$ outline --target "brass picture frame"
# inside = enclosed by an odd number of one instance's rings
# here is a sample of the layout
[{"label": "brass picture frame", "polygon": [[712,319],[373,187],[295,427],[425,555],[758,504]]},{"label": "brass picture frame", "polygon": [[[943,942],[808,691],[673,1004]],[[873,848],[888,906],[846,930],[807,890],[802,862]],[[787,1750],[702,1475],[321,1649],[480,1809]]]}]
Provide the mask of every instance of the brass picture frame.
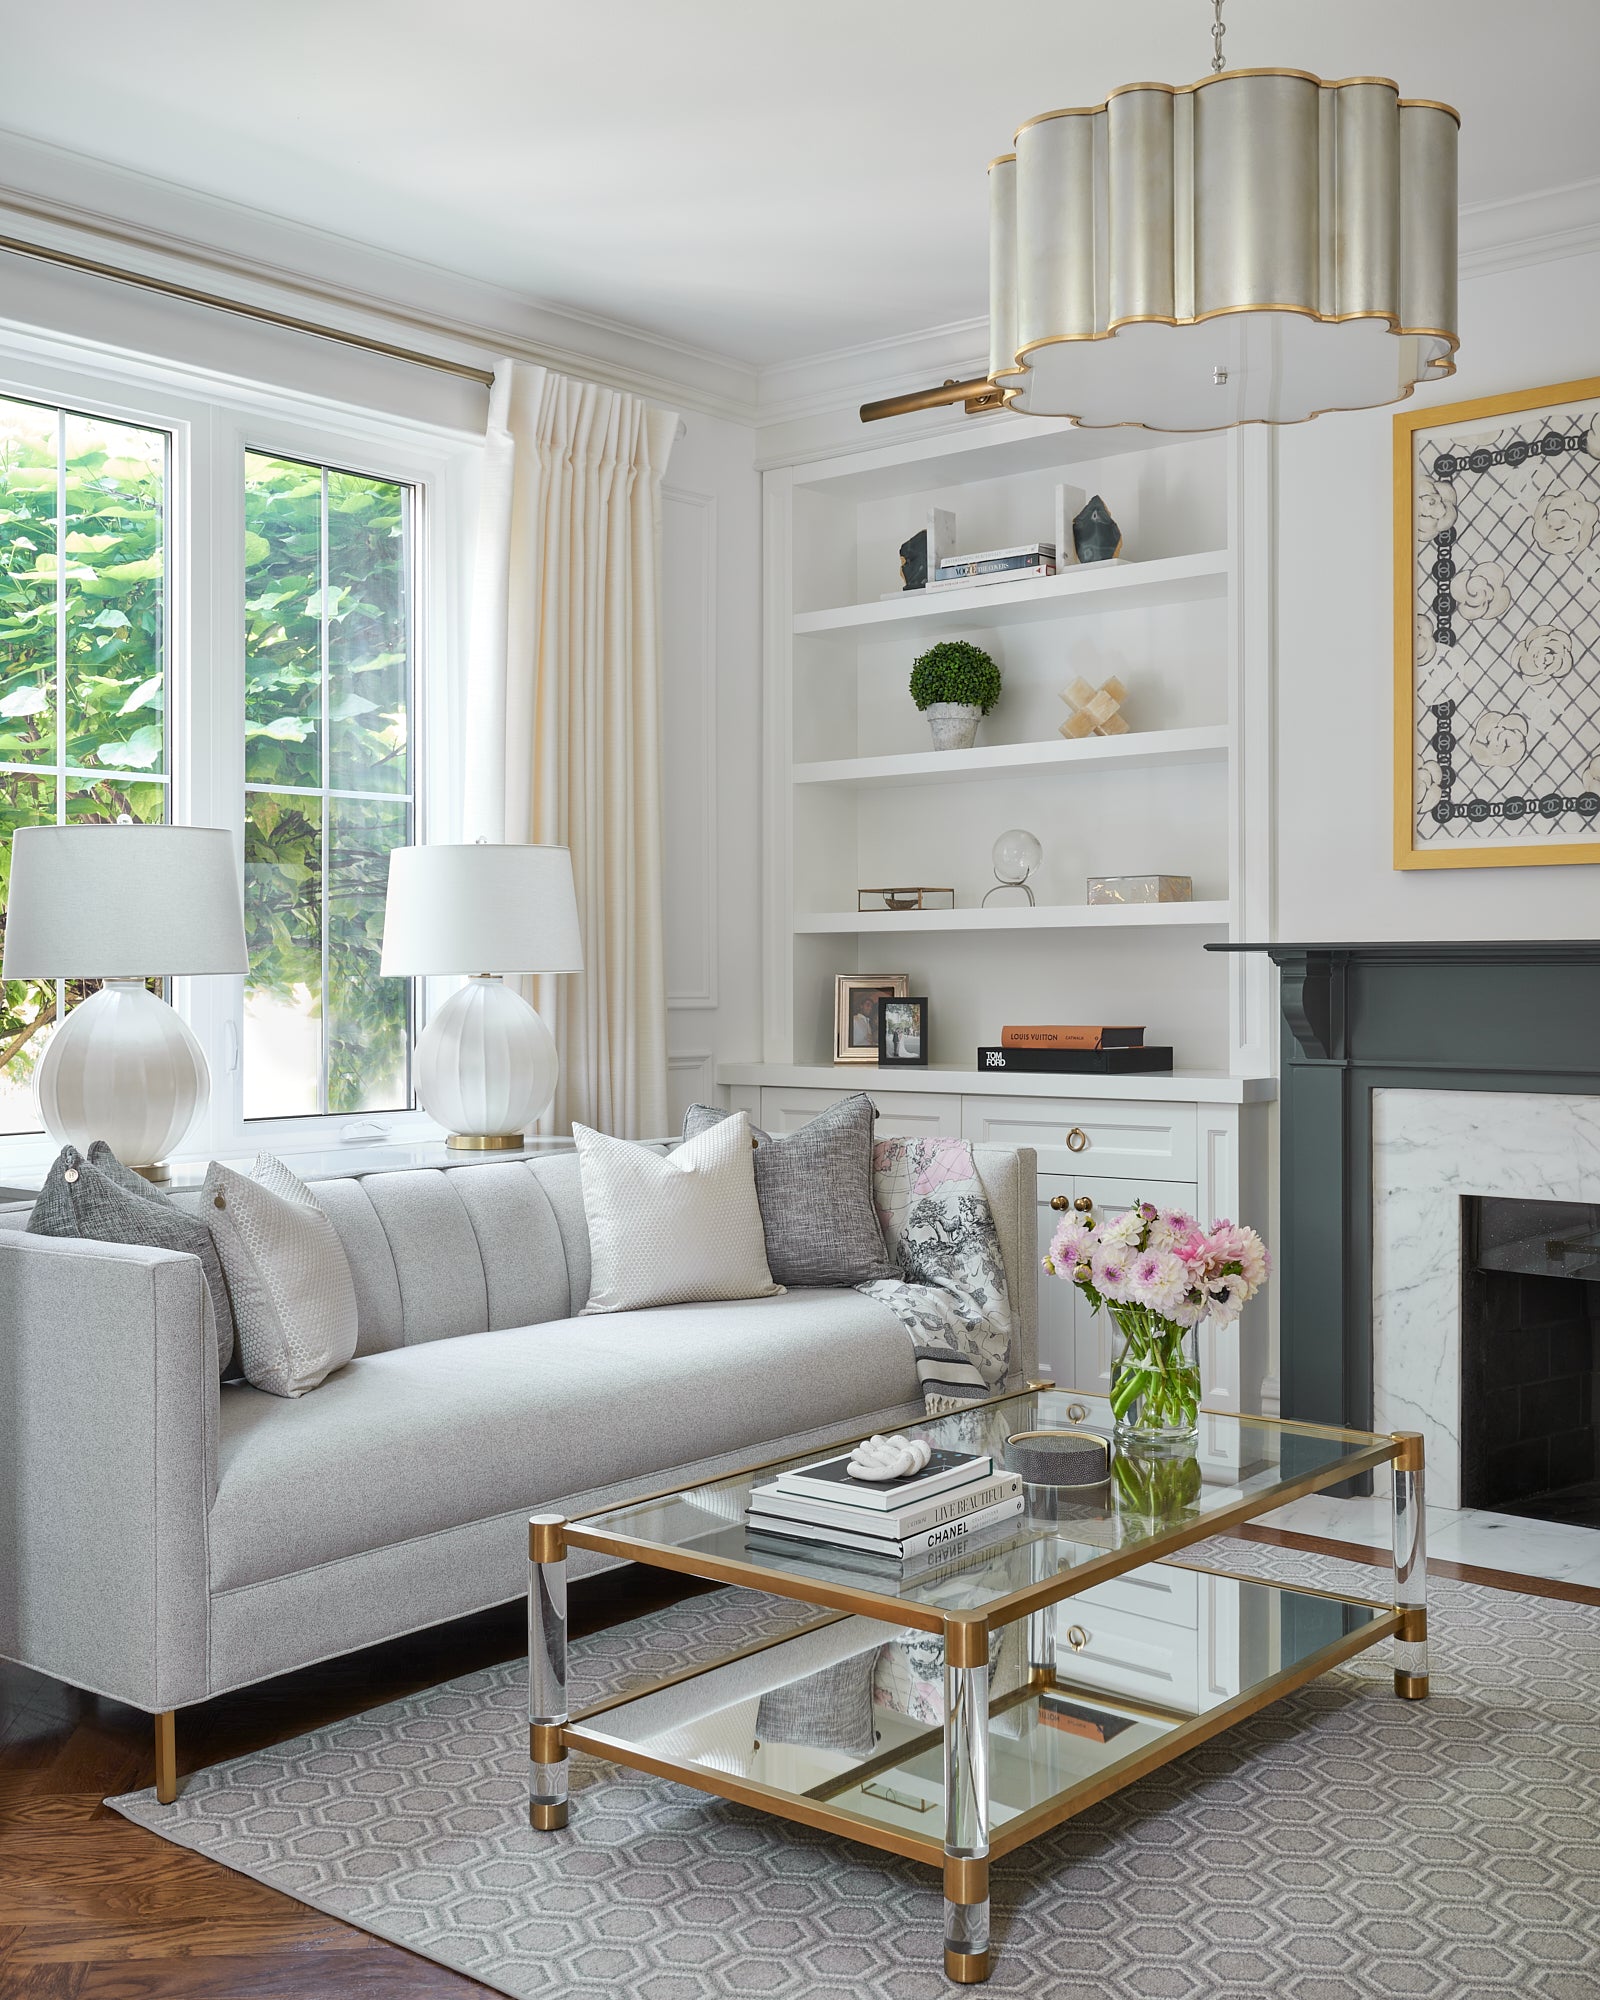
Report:
[{"label": "brass picture frame", "polygon": [[[878,1002],[884,999],[909,997],[910,987],[908,974],[880,975],[856,973],[835,976],[834,1064],[839,1065],[862,1064],[876,1066],[879,1058]],[[861,1004],[868,995],[874,1004],[868,1007]]]},{"label": "brass picture frame", "polygon": [[1509,394],[1402,411],[1394,420],[1394,867],[1399,870],[1592,863],[1600,860],[1600,377]]}]

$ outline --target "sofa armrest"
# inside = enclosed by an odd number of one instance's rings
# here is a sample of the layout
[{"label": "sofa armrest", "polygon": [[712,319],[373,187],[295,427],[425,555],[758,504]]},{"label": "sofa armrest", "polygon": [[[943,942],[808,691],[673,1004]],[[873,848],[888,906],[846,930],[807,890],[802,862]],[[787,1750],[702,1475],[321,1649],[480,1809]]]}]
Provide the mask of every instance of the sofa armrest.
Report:
[{"label": "sofa armrest", "polygon": [[210,1304],[197,1258],[167,1250],[28,1234],[0,1230],[0,1654],[78,1686],[157,1712],[199,1699],[207,1693],[209,1508],[214,1495],[219,1388]]},{"label": "sofa armrest", "polygon": [[1038,1286],[1039,1277],[1036,1151],[1030,1148],[973,1145],[973,1159],[996,1225],[1007,1279],[1012,1318],[1012,1329],[1008,1381],[1015,1383],[1036,1377],[1038,1364],[1037,1341]]}]

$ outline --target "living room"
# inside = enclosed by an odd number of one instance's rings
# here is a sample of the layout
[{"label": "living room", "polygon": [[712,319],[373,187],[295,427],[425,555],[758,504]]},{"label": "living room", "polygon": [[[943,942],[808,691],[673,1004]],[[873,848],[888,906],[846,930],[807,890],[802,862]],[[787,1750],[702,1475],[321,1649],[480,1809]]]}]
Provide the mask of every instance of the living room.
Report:
[{"label": "living room", "polygon": [[83,5],[9,22],[0,187],[0,1996],[924,1996],[972,1982],[1023,1994],[1600,1995],[1600,1053],[1600,350],[1600,160],[1592,135],[1600,17],[1580,0],[1428,8],[1385,0],[1017,0],[982,22],[942,0],[792,14],[718,0],[584,16],[545,5],[208,7]]}]

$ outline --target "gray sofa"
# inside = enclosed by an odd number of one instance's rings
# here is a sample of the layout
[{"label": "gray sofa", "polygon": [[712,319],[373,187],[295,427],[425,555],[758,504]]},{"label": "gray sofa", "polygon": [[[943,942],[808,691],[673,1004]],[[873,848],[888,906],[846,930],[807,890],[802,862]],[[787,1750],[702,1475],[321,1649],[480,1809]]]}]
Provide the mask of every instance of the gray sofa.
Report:
[{"label": "gray sofa", "polygon": [[[315,1184],[349,1254],[361,1317],[357,1358],[298,1401],[220,1384],[199,1261],[178,1253],[24,1234],[25,1204],[0,1212],[0,1655],[160,1715],[226,1690],[514,1598],[526,1587],[526,1523],[530,1511],[585,1512],[654,1488],[915,1419],[921,1408],[910,1338],[885,1306],[851,1290],[794,1291],[769,1299],[576,1318],[589,1293],[589,1248],[575,1157],[384,1173]],[[979,1146],[974,1153],[998,1225],[1016,1320],[1011,1380],[1034,1370],[1036,1293],[1034,1155]],[[574,1574],[603,1560],[577,1553]]]}]

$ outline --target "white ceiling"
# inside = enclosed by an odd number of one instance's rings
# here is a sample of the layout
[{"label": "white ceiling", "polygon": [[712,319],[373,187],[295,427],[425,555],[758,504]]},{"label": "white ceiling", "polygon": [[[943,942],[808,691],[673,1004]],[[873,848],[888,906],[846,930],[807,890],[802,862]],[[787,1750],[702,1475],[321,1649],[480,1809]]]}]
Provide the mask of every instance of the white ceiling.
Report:
[{"label": "white ceiling", "polygon": [[[985,166],[1026,116],[1143,78],[1188,82],[1209,66],[1207,0],[588,0],[140,0],[75,0],[71,8],[7,8],[3,121],[26,135],[750,363],[782,361],[980,315],[986,310]],[[1227,0],[1229,63],[1392,75],[1406,94],[1444,98],[1462,110],[1461,195],[1471,205],[1600,177],[1594,82],[1600,74],[1600,0]]]}]

